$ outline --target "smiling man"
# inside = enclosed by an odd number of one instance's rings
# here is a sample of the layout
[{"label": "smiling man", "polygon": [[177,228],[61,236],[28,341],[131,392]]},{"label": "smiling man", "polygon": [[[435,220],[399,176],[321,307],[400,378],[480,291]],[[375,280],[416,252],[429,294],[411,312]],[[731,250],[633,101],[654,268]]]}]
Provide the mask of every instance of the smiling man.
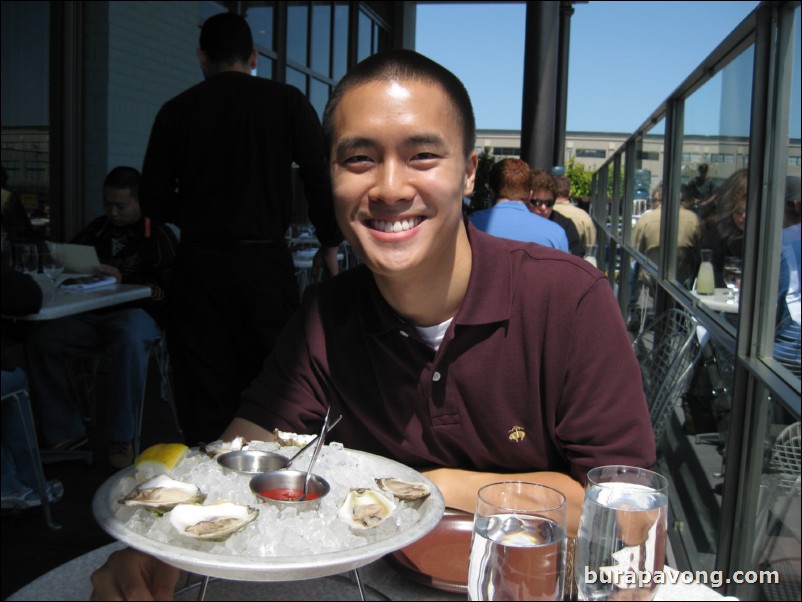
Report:
[{"label": "smiling man", "polygon": [[[477,165],[473,111],[465,89],[453,74],[418,53],[402,50],[372,56],[352,70],[337,86],[323,116],[339,227],[364,264],[309,289],[259,376],[242,396],[242,406],[222,438],[272,439],[272,428],[306,433],[318,430],[328,407],[343,417],[336,436],[345,446],[385,456],[422,470],[441,488],[448,506],[473,512],[478,487],[504,478],[521,478],[548,484],[563,491],[568,499],[569,534],[576,532],[586,472],[594,466],[619,463],[649,467],[656,456],[638,368],[616,301],[604,276],[584,261],[543,246],[488,236],[462,220],[462,197],[472,192]],[[146,583],[168,594],[176,572],[128,550],[115,556],[93,578],[98,599],[112,599],[123,591],[140,594]]]}]

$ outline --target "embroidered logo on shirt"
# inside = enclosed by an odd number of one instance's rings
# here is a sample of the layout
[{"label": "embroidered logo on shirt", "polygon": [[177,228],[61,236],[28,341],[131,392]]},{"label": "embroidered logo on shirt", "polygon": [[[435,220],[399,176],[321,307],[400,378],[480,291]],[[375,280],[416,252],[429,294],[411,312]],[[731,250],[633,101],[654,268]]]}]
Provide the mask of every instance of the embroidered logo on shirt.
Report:
[{"label": "embroidered logo on shirt", "polygon": [[509,440],[516,443],[521,442],[525,438],[526,434],[522,426],[515,425],[510,429],[509,434]]}]

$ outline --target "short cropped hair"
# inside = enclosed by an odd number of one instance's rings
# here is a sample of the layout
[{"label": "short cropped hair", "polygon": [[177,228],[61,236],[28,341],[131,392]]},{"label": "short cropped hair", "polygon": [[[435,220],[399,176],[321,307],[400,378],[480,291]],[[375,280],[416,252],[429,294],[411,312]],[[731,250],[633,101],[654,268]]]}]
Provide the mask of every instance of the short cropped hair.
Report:
[{"label": "short cropped hair", "polygon": [[467,158],[475,148],[475,118],[470,98],[462,82],[452,73],[441,65],[414,51],[403,49],[398,49],[372,55],[358,64],[343,77],[334,90],[323,113],[323,128],[327,151],[330,152],[333,136],[333,115],[346,92],[361,85],[376,81],[416,81],[439,85],[451,102],[455,110],[455,116],[463,135],[463,149]]},{"label": "short cropped hair", "polygon": [[554,176],[555,184],[555,190],[557,198],[570,198],[570,179],[565,176]]},{"label": "short cropped hair", "polygon": [[548,172],[542,169],[536,168],[531,171],[530,186],[532,191],[543,190],[550,190],[556,199],[556,187],[555,178]]},{"label": "short cropped hair", "polygon": [[494,164],[488,178],[488,184],[496,200],[503,199],[519,200],[525,203],[529,200],[531,172],[529,165],[523,160],[515,158],[506,158]]},{"label": "short cropped hair", "polygon": [[135,168],[127,166],[117,166],[110,171],[105,178],[103,186],[111,188],[123,190],[128,189],[131,195],[134,199],[139,199],[139,188],[141,176],[140,172]]},{"label": "short cropped hair", "polygon": [[244,17],[233,13],[226,12],[211,16],[205,22],[202,28],[199,41],[200,49],[205,52],[210,62],[215,63],[227,63],[248,62],[253,50],[253,42],[250,28]]}]

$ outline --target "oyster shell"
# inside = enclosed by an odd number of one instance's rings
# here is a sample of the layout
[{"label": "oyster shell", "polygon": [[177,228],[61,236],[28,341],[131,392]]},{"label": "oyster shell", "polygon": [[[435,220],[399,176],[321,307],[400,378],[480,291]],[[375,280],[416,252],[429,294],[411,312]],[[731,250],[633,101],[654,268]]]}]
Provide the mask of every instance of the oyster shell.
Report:
[{"label": "oyster shell", "polygon": [[239,451],[247,448],[247,441],[242,437],[237,437],[229,441],[217,440],[203,445],[202,447],[203,451],[213,459],[214,459],[223,454],[235,451]]},{"label": "oyster shell", "polygon": [[379,492],[371,489],[352,489],[346,497],[344,502],[339,511],[338,516],[352,528],[361,529],[369,529],[377,526],[386,520],[396,508],[396,504]]},{"label": "oyster shell", "polygon": [[206,497],[195,485],[175,480],[165,475],[158,475],[134,487],[126,496],[119,500],[119,503],[135,507],[141,507],[160,514],[168,512],[175,506],[182,503],[201,503]]},{"label": "oyster shell", "polygon": [[313,434],[304,435],[290,432],[286,432],[274,429],[273,433],[274,439],[280,446],[293,446],[302,447],[317,436]]},{"label": "oyster shell", "polygon": [[223,500],[210,505],[188,504],[180,504],[174,507],[169,516],[170,522],[178,532],[193,538],[205,540],[221,541],[238,531],[257,517],[259,511],[254,508]]},{"label": "oyster shell", "polygon": [[393,494],[396,498],[406,501],[416,501],[423,500],[429,496],[431,492],[430,488],[426,483],[406,481],[396,478],[376,478],[375,480],[378,486],[383,490]]}]

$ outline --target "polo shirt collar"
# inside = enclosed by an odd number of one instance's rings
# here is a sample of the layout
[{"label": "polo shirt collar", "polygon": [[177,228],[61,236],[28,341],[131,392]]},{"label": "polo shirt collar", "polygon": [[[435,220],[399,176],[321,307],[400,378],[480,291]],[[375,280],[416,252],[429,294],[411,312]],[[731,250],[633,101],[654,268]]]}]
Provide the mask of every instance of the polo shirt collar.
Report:
[{"label": "polo shirt collar", "polygon": [[[454,319],[455,325],[479,325],[509,320],[512,296],[512,265],[510,251],[503,240],[486,234],[474,227],[470,221],[466,219],[465,223],[472,254],[472,268],[465,297]],[[372,273],[365,266],[355,267],[356,288],[360,293],[356,295],[359,316],[365,333],[377,335],[397,330],[404,322],[389,305],[379,291]]]}]

